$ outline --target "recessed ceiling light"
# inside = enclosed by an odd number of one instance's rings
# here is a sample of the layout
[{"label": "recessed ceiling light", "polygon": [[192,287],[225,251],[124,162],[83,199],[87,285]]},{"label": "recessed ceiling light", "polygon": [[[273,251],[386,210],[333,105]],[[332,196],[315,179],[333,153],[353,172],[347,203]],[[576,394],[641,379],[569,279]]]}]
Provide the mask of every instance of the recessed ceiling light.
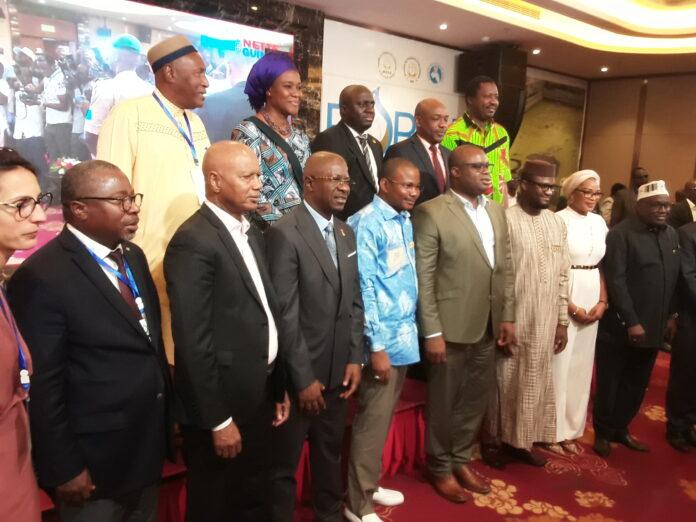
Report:
[{"label": "recessed ceiling light", "polygon": [[602,66],[600,69],[601,72],[604,73],[608,72],[609,71],[609,67],[607,66]]},{"label": "recessed ceiling light", "polygon": [[257,11],[259,10],[259,6],[255,5],[251,5],[250,8],[253,11]]},{"label": "recessed ceiling light", "polygon": [[490,41],[491,37],[486,35],[481,37],[481,41],[486,42]]},{"label": "recessed ceiling light", "polygon": [[446,23],[442,23],[441,25],[440,23],[439,29],[444,31],[448,29],[448,24]]},{"label": "recessed ceiling light", "polygon": [[120,18],[124,21],[125,21],[128,19],[124,16]]},{"label": "recessed ceiling light", "polygon": [[532,50],[532,54],[534,55],[538,55],[541,54],[541,49],[537,48],[536,48]]}]

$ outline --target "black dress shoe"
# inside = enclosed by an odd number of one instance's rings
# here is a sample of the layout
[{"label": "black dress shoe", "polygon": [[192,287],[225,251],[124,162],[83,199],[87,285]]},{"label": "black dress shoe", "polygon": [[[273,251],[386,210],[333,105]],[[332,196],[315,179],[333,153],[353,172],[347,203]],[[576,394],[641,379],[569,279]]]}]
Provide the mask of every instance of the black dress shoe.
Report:
[{"label": "black dress shoe", "polygon": [[676,450],[683,453],[689,453],[692,448],[691,444],[681,435],[667,435],[666,439],[669,444]]},{"label": "black dress shoe", "polygon": [[597,437],[592,448],[595,453],[604,458],[608,457],[611,453],[612,448],[611,447],[610,442],[606,439],[601,438]]},{"label": "black dress shoe", "polygon": [[532,450],[521,449],[505,444],[504,447],[505,453],[514,459],[536,467],[543,467],[548,461],[548,459],[536,453]]},{"label": "black dress shoe", "polygon": [[648,452],[650,451],[648,446],[634,438],[629,434],[615,438],[614,441],[623,445],[632,450],[640,452]]},{"label": "black dress shoe", "polygon": [[685,432],[683,436],[686,441],[692,446],[696,447],[696,431],[692,428],[688,428]]}]

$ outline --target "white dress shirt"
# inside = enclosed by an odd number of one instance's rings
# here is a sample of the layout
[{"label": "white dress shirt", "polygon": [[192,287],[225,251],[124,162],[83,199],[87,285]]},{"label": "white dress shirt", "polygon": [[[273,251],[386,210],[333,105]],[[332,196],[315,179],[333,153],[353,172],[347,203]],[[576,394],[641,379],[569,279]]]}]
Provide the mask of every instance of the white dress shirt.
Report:
[{"label": "white dress shirt", "polygon": [[687,202],[691,211],[693,220],[696,221],[696,206],[691,200],[687,198]]},{"label": "white dress shirt", "polygon": [[[443,173],[445,177],[445,181],[447,181],[448,174],[439,144],[437,144],[437,157],[441,167]],[[432,154],[430,148],[432,144],[418,135],[417,136],[425,148],[428,156],[432,164]],[[433,164],[433,171],[435,172],[434,168]]]},{"label": "white dress shirt", "polygon": [[[59,102],[59,96],[67,95],[67,91],[65,78],[61,70],[57,67],[53,72],[45,81],[45,85],[43,93],[43,98],[46,103],[54,104]],[[70,107],[65,110],[60,110],[46,107],[45,113],[46,125],[72,123],[72,111]]]},{"label": "white dress shirt", "polygon": [[371,148],[369,144],[369,139],[370,135],[365,132],[363,135],[360,134],[352,128],[347,125],[346,126],[354,137],[358,145],[359,150],[362,152],[362,145],[359,136],[364,136],[368,137],[368,143],[367,147],[370,160],[370,168],[372,172],[373,182],[376,189],[378,190],[379,185],[378,180],[378,170],[376,161],[373,153]]},{"label": "white dress shirt", "polygon": [[476,209],[470,201],[454,191],[452,191],[462,203],[466,212],[467,212],[480,236],[485,252],[491,267],[495,267],[495,236],[491,220],[486,208],[490,201],[483,195],[478,196],[478,204]]}]

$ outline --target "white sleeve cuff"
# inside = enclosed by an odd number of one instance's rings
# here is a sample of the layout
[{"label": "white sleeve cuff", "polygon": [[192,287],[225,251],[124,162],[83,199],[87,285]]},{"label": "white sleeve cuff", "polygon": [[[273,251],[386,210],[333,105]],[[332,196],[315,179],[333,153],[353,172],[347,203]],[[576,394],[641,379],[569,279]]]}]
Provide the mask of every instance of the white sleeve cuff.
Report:
[{"label": "white sleeve cuff", "polygon": [[436,333],[435,333],[428,335],[423,338],[428,339],[429,339],[437,337],[442,335],[442,332],[438,332]]},{"label": "white sleeve cuff", "polygon": [[225,428],[231,424],[232,422],[232,418],[230,417],[222,423],[212,429],[212,431],[219,431]]}]

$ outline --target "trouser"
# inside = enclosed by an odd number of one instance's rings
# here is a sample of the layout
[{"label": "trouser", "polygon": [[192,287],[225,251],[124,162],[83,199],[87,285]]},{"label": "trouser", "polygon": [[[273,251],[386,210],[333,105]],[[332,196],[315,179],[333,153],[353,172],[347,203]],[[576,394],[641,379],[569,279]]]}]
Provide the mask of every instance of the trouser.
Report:
[{"label": "trouser", "polygon": [[207,522],[227,520],[237,522],[266,522],[268,518],[268,464],[269,440],[274,412],[274,403],[268,398],[259,408],[257,413],[238,425],[242,439],[242,450],[234,459],[225,459],[217,456],[212,441],[211,431],[182,425],[183,453],[187,469],[187,501],[186,522]]},{"label": "trouser", "polygon": [[71,145],[72,123],[60,123],[58,124],[47,124],[45,127],[44,136],[48,155],[51,162],[58,158],[69,157],[71,150]]},{"label": "trouser", "polygon": [[[696,422],[696,325],[692,321],[696,320],[692,314],[679,317],[680,328],[672,346],[669,380],[666,397],[667,429],[667,434],[671,436],[679,436],[691,429]],[[688,320],[691,324],[683,324]]]},{"label": "trouser", "polygon": [[348,505],[351,512],[361,517],[374,512],[372,496],[377,488],[381,470],[382,454],[395,408],[400,397],[407,371],[407,366],[391,367],[389,379],[386,384],[377,381],[371,367],[367,366],[363,369],[361,382],[358,392],[359,409],[352,423],[351,448],[348,469]]},{"label": "trouser", "polygon": [[87,501],[83,506],[74,506],[59,502],[58,507],[61,522],[155,522],[157,518],[157,509],[159,490],[159,483],[144,488],[113,498],[106,498]]},{"label": "trouser", "polygon": [[435,476],[445,476],[451,474],[452,470],[469,462],[483,418],[495,385],[495,342],[488,333],[481,341],[471,344],[446,343],[446,362],[439,364],[428,364],[428,379],[427,384],[428,396],[426,406],[426,461],[430,473]]},{"label": "trouser", "polygon": [[343,481],[341,471],[341,455],[347,412],[347,401],[339,397],[342,387],[322,393],[327,408],[317,415],[306,415],[294,408],[287,422],[273,431],[271,449],[272,454],[271,477],[271,501],[272,521],[277,522],[292,522],[295,504],[296,488],[295,474],[305,439],[309,440],[313,508],[317,522],[342,522]]},{"label": "trouser", "polygon": [[608,440],[615,440],[628,434],[628,426],[638,412],[643,400],[657,354],[658,349],[631,346],[627,344],[625,336],[617,337],[601,331],[599,332],[596,349],[596,385],[593,412],[593,421],[596,437]]}]

